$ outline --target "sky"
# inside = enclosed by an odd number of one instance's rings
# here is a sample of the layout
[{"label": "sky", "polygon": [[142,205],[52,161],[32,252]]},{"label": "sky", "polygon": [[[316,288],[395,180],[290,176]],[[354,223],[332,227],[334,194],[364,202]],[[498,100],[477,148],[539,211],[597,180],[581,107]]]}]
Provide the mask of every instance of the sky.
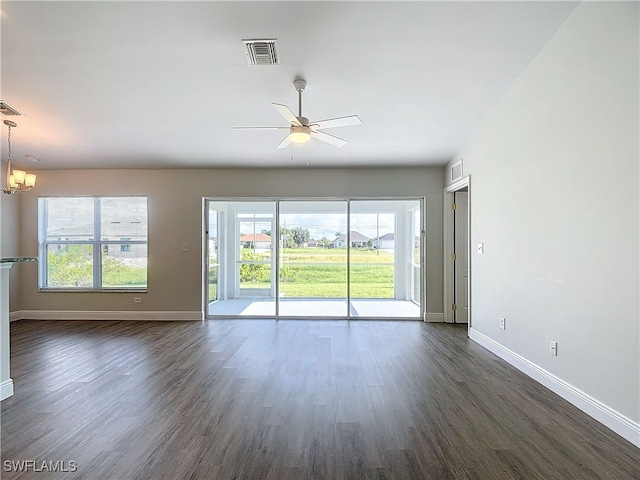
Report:
[{"label": "sky", "polygon": [[[311,238],[318,240],[325,237],[331,240],[335,239],[337,233],[345,234],[347,230],[347,221],[346,214],[324,214],[320,215],[308,214],[282,214],[280,218],[282,226],[288,228],[294,228],[298,226],[309,230]],[[385,214],[351,214],[350,230],[356,231],[369,238],[374,238],[394,231],[395,221],[395,215],[387,213]]]},{"label": "sky", "polygon": [[[309,230],[310,238],[319,240],[324,237],[332,241],[336,238],[337,233],[343,234],[347,233],[347,203],[343,201],[324,200],[312,201],[299,201],[287,200],[278,202],[280,214],[279,218],[281,227],[289,229],[300,227]],[[372,239],[396,231],[396,211],[410,211],[419,207],[419,201],[403,200],[360,200],[351,202],[349,229]],[[275,216],[276,201],[264,201],[240,201],[236,202],[214,201],[210,203],[212,209],[218,208],[222,211],[248,213],[233,213],[241,221],[240,234],[254,234],[254,217],[258,222],[255,226],[255,233],[273,230],[272,221]]]},{"label": "sky", "polygon": [[[281,228],[291,229],[299,227],[309,230],[311,239],[319,240],[325,237],[330,240],[335,240],[337,233],[345,234],[347,230],[347,219],[346,214],[328,213],[330,214],[280,214]],[[382,236],[395,231],[395,214],[391,213],[381,214],[351,214],[351,220],[350,229],[372,239],[378,236]],[[240,230],[241,234],[252,234],[254,228],[253,219],[248,219],[241,221]],[[267,220],[258,220],[255,225],[255,233],[260,233],[264,230],[272,231],[272,223]]]}]

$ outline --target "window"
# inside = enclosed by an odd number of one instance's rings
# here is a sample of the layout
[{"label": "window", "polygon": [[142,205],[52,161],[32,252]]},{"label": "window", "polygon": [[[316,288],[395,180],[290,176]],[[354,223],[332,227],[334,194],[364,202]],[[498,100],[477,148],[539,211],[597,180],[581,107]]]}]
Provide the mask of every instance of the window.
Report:
[{"label": "window", "polygon": [[145,290],[147,286],[148,241],[147,234],[147,198],[143,196],[97,197],[39,197],[39,282],[41,288],[50,289],[107,290],[120,290],[124,289]]},{"label": "window", "polygon": [[[127,244],[122,243],[120,247],[121,252],[130,252],[131,250],[131,245],[127,243]],[[122,238],[122,241],[126,241],[131,240],[131,238]]]}]

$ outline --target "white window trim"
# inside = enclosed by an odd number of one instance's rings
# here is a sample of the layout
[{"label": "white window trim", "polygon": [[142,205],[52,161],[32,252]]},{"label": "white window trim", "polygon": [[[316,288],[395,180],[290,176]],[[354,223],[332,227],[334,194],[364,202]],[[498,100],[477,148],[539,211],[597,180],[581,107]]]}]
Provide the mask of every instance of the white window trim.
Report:
[{"label": "white window trim", "polygon": [[[116,195],[110,196],[102,195],[100,196],[45,196],[39,197],[38,214],[38,224],[39,240],[38,259],[39,271],[38,278],[38,292],[121,292],[146,293],[148,285],[148,274],[147,278],[147,286],[143,287],[138,286],[126,287],[102,287],[102,245],[120,245],[125,243],[121,240],[101,240],[101,199],[126,197],[135,198],[144,198],[147,202],[147,213],[148,211],[148,197],[144,195]],[[46,202],[40,201],[48,198],[92,198],[94,202],[93,218],[94,222],[93,240],[66,240],[48,241],[46,231],[48,223],[47,210],[45,206]],[[93,287],[72,287],[68,286],[60,287],[52,287],[47,285],[47,274],[48,270],[47,257],[47,249],[48,245],[93,245]],[[148,217],[147,220],[147,233],[146,240],[136,240],[130,239],[126,241],[126,245],[147,245],[147,261],[148,259]]]}]

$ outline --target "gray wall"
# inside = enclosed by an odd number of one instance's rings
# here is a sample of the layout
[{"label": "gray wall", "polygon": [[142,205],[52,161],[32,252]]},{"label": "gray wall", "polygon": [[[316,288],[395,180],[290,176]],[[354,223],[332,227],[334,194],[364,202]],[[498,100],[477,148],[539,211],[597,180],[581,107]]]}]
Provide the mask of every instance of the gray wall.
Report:
[{"label": "gray wall", "polygon": [[[639,92],[638,2],[582,2],[487,118],[468,148],[453,160],[463,158],[465,174],[471,175],[472,327],[495,341],[632,420],[640,421],[639,282]],[[549,340],[558,341],[558,357],[549,355]],[[473,247],[480,242],[485,242],[485,254],[478,255]],[[507,318],[507,330],[499,330],[498,316]]]},{"label": "gray wall", "polygon": [[[21,197],[21,248],[23,253],[34,254],[38,248],[37,225],[37,195],[101,195],[142,194],[148,196],[149,222],[149,260],[148,293],[142,295],[143,304],[133,304],[133,293],[66,293],[38,292],[37,268],[24,268],[21,280],[21,310],[118,311],[127,310],[172,311],[202,311],[202,197],[322,197],[427,196],[427,312],[441,314],[443,301],[442,268],[442,192],[444,185],[442,168],[375,169],[304,169],[282,170],[122,170],[38,171],[38,189]],[[182,242],[190,244],[189,252],[181,252]]]},{"label": "gray wall", "polygon": [[[0,193],[0,257],[8,257],[12,256],[29,255],[20,250],[19,237],[19,214],[20,196],[29,194],[27,192],[11,195]],[[9,276],[10,280],[9,299],[10,307],[11,311],[18,310],[21,308],[20,301],[20,285],[21,273],[24,268],[34,268],[33,265],[21,264],[14,264],[10,271]],[[1,162],[0,177],[0,183],[4,189],[6,182],[6,174],[7,162]]]}]

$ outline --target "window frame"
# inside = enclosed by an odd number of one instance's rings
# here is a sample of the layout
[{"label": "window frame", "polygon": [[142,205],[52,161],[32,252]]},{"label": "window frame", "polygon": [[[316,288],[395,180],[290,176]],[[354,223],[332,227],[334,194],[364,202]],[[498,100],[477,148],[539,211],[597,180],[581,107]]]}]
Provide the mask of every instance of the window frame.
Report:
[{"label": "window frame", "polygon": [[[38,278],[39,292],[125,292],[144,293],[148,292],[149,230],[148,207],[148,195],[47,195],[38,197],[38,234],[39,238],[38,253]],[[121,239],[113,240],[102,240],[102,223],[101,200],[116,198],[144,198],[146,206],[146,240],[138,240],[130,239],[126,240],[126,245],[143,245],[147,247],[146,283],[145,287],[139,286],[124,287],[126,286],[108,287],[102,286],[102,258],[104,246],[125,244]],[[47,239],[48,216],[47,199],[64,199],[87,198],[93,199],[93,238],[89,240],[59,240],[51,241]],[[77,287],[69,286],[57,287],[48,285],[48,262],[47,253],[50,245],[92,245],[92,287],[85,286]]]}]

